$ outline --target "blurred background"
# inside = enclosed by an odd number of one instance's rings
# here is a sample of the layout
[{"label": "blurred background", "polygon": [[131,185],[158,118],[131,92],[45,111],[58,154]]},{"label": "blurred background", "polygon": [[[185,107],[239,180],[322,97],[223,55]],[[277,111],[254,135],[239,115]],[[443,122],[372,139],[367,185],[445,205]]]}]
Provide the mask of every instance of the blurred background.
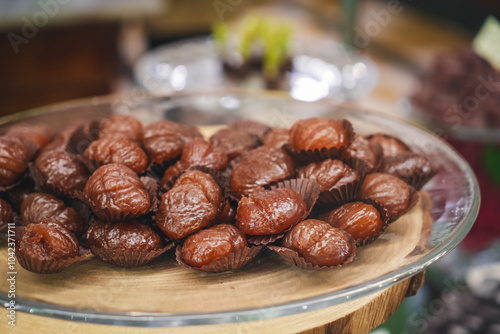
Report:
[{"label": "blurred background", "polygon": [[[0,0],[0,116],[65,100],[126,91],[146,89],[165,93],[223,86],[237,86],[288,90],[294,98],[307,101],[328,98],[352,101],[371,109],[412,119],[444,138],[465,157],[474,169],[481,187],[482,205],[476,225],[458,249],[427,270],[426,283],[416,297],[408,298],[389,321],[374,332],[379,333],[500,333],[500,298],[499,269],[493,265],[500,260],[500,91],[499,58],[500,37],[497,33],[497,61],[477,55],[474,39],[487,20],[493,27],[500,16],[500,2],[496,0],[388,0],[341,1],[315,0],[270,1],[266,0],[188,0],[78,0]],[[228,32],[249,30],[263,14],[267,23],[285,26],[288,37],[278,37],[280,41],[298,41],[288,50],[292,56],[299,54],[310,57],[294,58],[291,67],[273,71],[261,64],[252,73],[228,51],[232,46]],[[471,268],[480,268],[471,276]],[[313,58],[322,62],[310,63]],[[210,37],[214,31],[215,43]]]}]

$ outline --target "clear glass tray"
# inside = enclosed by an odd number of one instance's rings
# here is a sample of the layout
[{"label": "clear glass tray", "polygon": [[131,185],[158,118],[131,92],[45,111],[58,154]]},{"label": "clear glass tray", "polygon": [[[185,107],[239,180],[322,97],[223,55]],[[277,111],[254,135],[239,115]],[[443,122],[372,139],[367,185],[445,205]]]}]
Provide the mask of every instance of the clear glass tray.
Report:
[{"label": "clear glass tray", "polygon": [[[225,89],[220,91],[187,93],[171,96],[155,96],[142,92],[78,100],[0,118],[0,130],[15,122],[45,123],[57,129],[77,119],[96,119],[116,113],[131,113],[146,124],[163,119],[209,128],[243,118],[250,118],[275,126],[288,127],[298,118],[318,117],[345,118],[352,122],[356,131],[362,134],[381,132],[391,133],[401,137],[416,150],[424,151],[439,168],[439,172],[421,193],[421,200],[417,207],[391,225],[383,236],[374,243],[360,249],[354,262],[343,268],[327,271],[305,271],[288,266],[272,252],[266,252],[246,267],[234,272],[214,274],[195,271],[178,266],[171,251],[144,267],[127,270],[111,266],[92,258],[76,264],[59,274],[41,275],[29,273],[17,265],[16,300],[18,310],[34,314],[77,321],[121,325],[148,326],[176,326],[238,322],[272,318],[320,309],[350,301],[386,288],[416,274],[451,251],[465,236],[475,221],[479,205],[479,189],[474,175],[465,161],[446,143],[426,131],[403,120],[360,109],[354,105],[336,103],[330,100],[309,103],[292,100],[286,93],[272,92],[249,92]],[[0,302],[8,303],[6,280],[0,283]],[[6,263],[6,244],[1,244],[0,266]]]}]

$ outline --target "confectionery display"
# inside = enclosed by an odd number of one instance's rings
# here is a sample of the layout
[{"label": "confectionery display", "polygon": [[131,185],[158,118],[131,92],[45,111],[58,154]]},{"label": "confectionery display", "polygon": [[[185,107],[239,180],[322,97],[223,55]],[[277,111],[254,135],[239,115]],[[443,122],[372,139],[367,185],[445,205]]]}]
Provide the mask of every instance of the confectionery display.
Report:
[{"label": "confectionery display", "polygon": [[38,273],[55,273],[87,258],[91,251],[98,260],[122,267],[134,267],[147,264],[175,247],[175,256],[179,264],[192,269],[213,272],[236,270],[246,265],[259,255],[264,257],[272,252],[260,252],[265,248],[272,250],[286,262],[303,270],[332,269],[346,265],[354,260],[357,247],[366,247],[383,233],[388,225],[410,210],[418,200],[418,190],[435,175],[437,170],[422,152],[416,152],[401,140],[388,134],[357,135],[349,121],[317,118],[298,120],[290,129],[273,128],[251,120],[233,122],[204,139],[197,128],[164,120],[145,126],[131,116],[117,115],[103,120],[71,124],[54,136],[45,126],[34,126],[32,136],[23,137],[28,128],[18,125],[7,131],[12,135],[0,137],[0,186],[0,214],[2,226],[15,221],[19,262],[25,269]]}]

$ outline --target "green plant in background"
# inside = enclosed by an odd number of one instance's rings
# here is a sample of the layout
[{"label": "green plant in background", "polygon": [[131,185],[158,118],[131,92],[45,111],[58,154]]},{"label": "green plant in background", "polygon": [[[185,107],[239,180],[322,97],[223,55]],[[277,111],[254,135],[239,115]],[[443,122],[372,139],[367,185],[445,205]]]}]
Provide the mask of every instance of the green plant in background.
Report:
[{"label": "green plant in background", "polygon": [[286,61],[291,35],[291,28],[287,23],[282,25],[272,26],[268,28],[264,37],[265,41],[263,68],[264,74],[268,77],[273,77],[278,76],[281,65]]},{"label": "green plant in background", "polygon": [[484,154],[484,163],[487,170],[495,182],[500,184],[500,148],[492,145],[488,145],[485,149]]},{"label": "green plant in background", "polygon": [[222,22],[217,22],[212,25],[212,35],[219,53],[223,53],[226,48],[228,36],[228,27],[226,23]]}]

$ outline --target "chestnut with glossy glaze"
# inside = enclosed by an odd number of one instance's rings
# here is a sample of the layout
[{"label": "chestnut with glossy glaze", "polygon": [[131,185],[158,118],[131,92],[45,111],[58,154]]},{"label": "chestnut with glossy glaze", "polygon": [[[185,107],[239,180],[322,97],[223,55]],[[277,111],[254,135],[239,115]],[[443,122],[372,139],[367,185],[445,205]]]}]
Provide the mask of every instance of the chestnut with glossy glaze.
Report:
[{"label": "chestnut with glossy glaze", "polygon": [[299,223],[290,230],[281,241],[282,246],[296,251],[309,262],[315,265],[322,266],[335,266],[343,264],[353,256],[356,248],[353,240],[348,233],[337,228],[331,226],[326,222],[314,219],[309,219]]},{"label": "chestnut with glossy glaze", "polygon": [[341,157],[342,159],[351,158],[356,158],[362,160],[367,164],[368,168],[367,172],[372,172],[378,165],[379,161],[383,154],[381,146],[375,141],[369,141],[365,138],[361,136],[357,135],[353,141],[342,154]]},{"label": "chestnut with glossy glaze", "polygon": [[289,135],[290,144],[293,149],[297,151],[306,150],[310,150],[326,148],[338,148],[346,146],[349,144],[348,134],[342,125],[341,121],[321,118],[309,118],[311,119],[300,120],[295,123],[290,130]]},{"label": "chestnut with glossy glaze", "polygon": [[233,193],[238,197],[247,196],[253,192],[257,188],[261,187],[287,179],[291,178],[295,173],[295,164],[292,158],[282,150],[268,147],[260,147],[244,154],[239,162],[234,167],[232,172],[230,185]]},{"label": "chestnut with glossy glaze", "polygon": [[12,223],[13,221],[13,212],[12,208],[10,204],[4,200],[0,198],[0,231],[4,230],[7,226],[7,225]]},{"label": "chestnut with glossy glaze", "polygon": [[138,121],[135,117],[128,115],[114,115],[105,120],[102,124],[99,134],[99,139],[108,138],[124,138],[133,141],[138,142],[142,141],[143,132],[143,128],[142,123]]},{"label": "chestnut with glossy glaze", "polygon": [[249,235],[269,235],[282,233],[291,226],[304,219],[307,212],[307,207],[301,195],[291,188],[279,188],[267,191],[257,191],[253,193],[248,197],[243,197],[237,206],[236,223],[240,230]]},{"label": "chestnut with glossy glaze", "polygon": [[21,138],[1,136],[0,139],[0,186],[6,186],[16,183],[25,171],[27,170],[28,164],[32,157],[30,150],[25,141],[19,139]]},{"label": "chestnut with glossy glaze", "polygon": [[143,225],[134,221],[110,223],[99,221],[93,224],[87,229],[86,236],[86,246],[122,251],[154,251],[162,248],[162,239],[151,227]]},{"label": "chestnut with glossy glaze", "polygon": [[189,236],[186,240],[182,248],[182,256],[187,265],[198,268],[207,265],[216,260],[227,256],[237,250],[245,248],[247,244],[245,234],[232,225],[221,224],[198,232]]},{"label": "chestnut with glossy glaze", "polygon": [[18,124],[20,125],[15,125],[9,128],[5,135],[11,137],[18,137],[32,142],[40,148],[46,146],[51,140],[52,136],[51,132],[47,126],[43,125],[28,125]]},{"label": "chestnut with glossy glaze", "polygon": [[222,129],[217,132],[211,136],[210,141],[211,144],[220,149],[227,154],[229,161],[252,149],[256,148],[259,144],[259,140],[257,136],[251,134],[241,130],[231,129]]},{"label": "chestnut with glossy glaze", "polygon": [[321,191],[327,191],[333,188],[339,188],[341,186],[359,179],[359,174],[341,161],[339,160],[328,159],[320,162],[314,162],[302,167],[298,170],[297,177],[303,179],[310,179],[316,181],[321,187]]},{"label": "chestnut with glossy glaze", "polygon": [[408,184],[393,175],[382,173],[374,173],[366,176],[361,189],[361,198],[371,198],[379,202],[387,209],[389,218],[396,217],[403,213],[408,209],[410,198],[410,188]]},{"label": "chestnut with glossy glaze", "polygon": [[289,130],[284,128],[274,128],[269,132],[267,133],[263,140],[263,145],[268,147],[272,147],[276,148],[281,149],[284,145],[289,143]]},{"label": "chestnut with glossy glaze", "polygon": [[395,156],[401,153],[411,151],[408,145],[407,145],[399,139],[395,137],[388,135],[373,135],[368,137],[368,141],[378,143],[382,149],[383,157]]},{"label": "chestnut with glossy glaze", "polygon": [[186,172],[179,177],[172,188],[162,196],[161,203],[155,218],[157,226],[171,239],[181,239],[209,225],[217,216],[221,207],[222,195],[222,191],[220,187],[211,175],[195,170],[191,170]]}]

